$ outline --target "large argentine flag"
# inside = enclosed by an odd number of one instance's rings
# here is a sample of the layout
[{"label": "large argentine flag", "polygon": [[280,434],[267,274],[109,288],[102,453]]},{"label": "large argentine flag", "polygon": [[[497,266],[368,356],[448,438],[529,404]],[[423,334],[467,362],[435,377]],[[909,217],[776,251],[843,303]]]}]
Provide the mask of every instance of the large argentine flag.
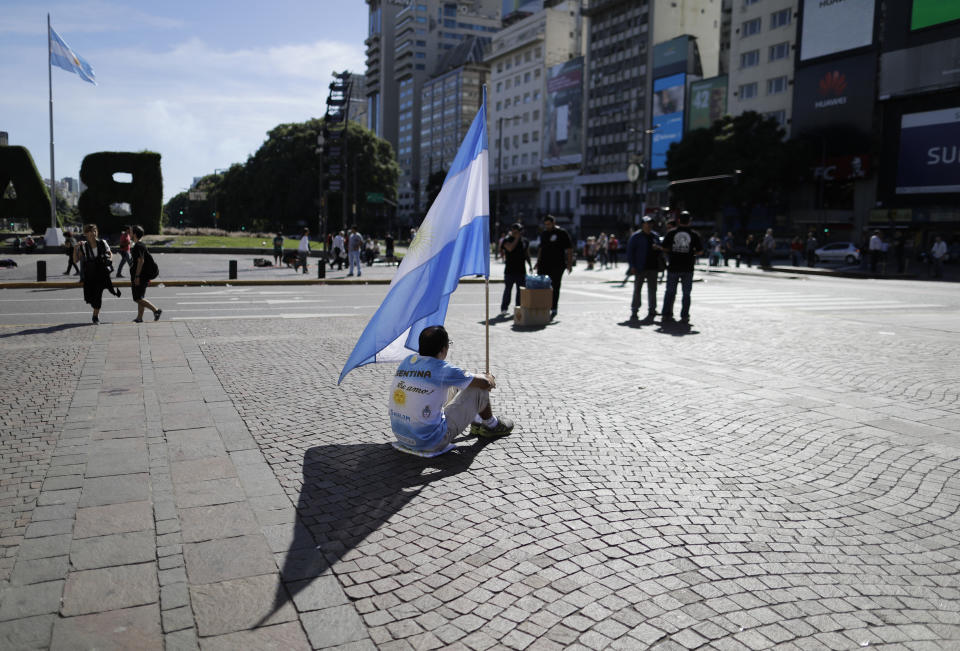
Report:
[{"label": "large argentine flag", "polygon": [[439,194],[430,208],[396,274],[385,299],[366,327],[342,370],[338,385],[353,368],[375,362],[398,362],[417,350],[419,334],[427,326],[444,324],[450,294],[455,291],[461,277],[475,275],[489,276],[489,244],[488,153],[486,123],[486,97],[467,134],[449,171]]}]

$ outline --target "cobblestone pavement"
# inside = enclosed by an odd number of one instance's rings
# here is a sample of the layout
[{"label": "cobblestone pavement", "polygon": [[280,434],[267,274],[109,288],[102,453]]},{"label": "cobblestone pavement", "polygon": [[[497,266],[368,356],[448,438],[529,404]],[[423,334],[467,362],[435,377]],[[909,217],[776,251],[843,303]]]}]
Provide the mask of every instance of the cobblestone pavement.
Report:
[{"label": "cobblestone pavement", "polygon": [[[621,312],[600,311],[531,333],[492,328],[496,408],[516,418],[520,432],[486,446],[467,440],[454,456],[429,462],[399,457],[390,450],[383,406],[391,369],[378,367],[355,370],[340,388],[334,381],[362,323],[284,323],[204,322],[190,328],[291,499],[323,556],[316,571],[331,569],[362,618],[372,641],[383,648],[488,647],[684,648],[841,648],[892,645],[914,648],[955,648],[960,642],[958,517],[960,424],[958,353],[941,334],[906,333],[894,342],[878,338],[875,327],[812,317],[704,311],[690,332],[626,326],[615,321]],[[447,321],[456,342],[452,357],[470,368],[481,366],[482,329],[460,313]]]},{"label": "cobblestone pavement", "polygon": [[[950,648],[960,647],[960,434],[960,355],[949,332],[903,327],[893,339],[871,324],[799,312],[725,309],[696,303],[690,330],[623,324],[624,306],[600,304],[541,329],[515,330],[501,320],[490,329],[495,410],[519,422],[513,436],[492,442],[464,438],[455,452],[432,460],[401,456],[390,447],[385,400],[392,369],[381,365],[354,370],[339,388],[335,380],[366,319],[362,317],[196,321],[55,328],[0,327],[5,414],[0,435],[3,487],[4,582],[0,584],[0,648],[268,649],[331,648],[587,649]],[[453,336],[452,361],[474,370],[482,366],[483,329],[474,313],[482,288],[462,288],[446,322]]]}]

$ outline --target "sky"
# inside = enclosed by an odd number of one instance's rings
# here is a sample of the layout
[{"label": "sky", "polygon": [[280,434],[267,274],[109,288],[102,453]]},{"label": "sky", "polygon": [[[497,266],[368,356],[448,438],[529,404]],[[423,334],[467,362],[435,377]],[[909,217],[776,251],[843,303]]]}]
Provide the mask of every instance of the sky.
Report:
[{"label": "sky", "polygon": [[265,140],[267,131],[280,124],[322,117],[333,71],[364,72],[368,5],[362,0],[282,0],[231,2],[212,0],[146,2],[135,0],[83,0],[46,4],[31,0],[2,0],[0,19],[0,131],[9,132],[9,144],[27,147],[44,179],[50,176],[47,19],[65,42],[94,68],[97,87],[56,66],[52,70],[56,178],[78,177],[83,156],[100,151],[155,151],[161,154],[165,201],[189,187],[193,179],[247,160]]}]

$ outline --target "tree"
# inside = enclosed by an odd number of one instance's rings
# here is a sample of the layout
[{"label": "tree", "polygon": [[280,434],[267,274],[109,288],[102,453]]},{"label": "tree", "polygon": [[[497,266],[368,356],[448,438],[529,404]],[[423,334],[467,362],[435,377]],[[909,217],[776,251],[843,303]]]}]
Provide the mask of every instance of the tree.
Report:
[{"label": "tree", "polygon": [[[208,203],[219,215],[219,226],[228,229],[284,230],[304,225],[313,226],[318,220],[320,191],[320,154],[317,149],[318,136],[323,132],[323,119],[312,119],[305,122],[278,125],[268,132],[266,141],[244,164],[235,164],[222,175],[209,178]],[[358,209],[363,205],[366,192],[378,192],[395,202],[399,170],[391,145],[358,124],[350,123],[347,132],[348,160],[345,173],[349,200],[357,199]],[[330,229],[341,226],[342,192],[328,193],[329,204],[326,209]],[[369,230],[371,225],[361,209],[359,224]]]},{"label": "tree", "polygon": [[785,191],[797,184],[802,177],[804,156],[800,154],[801,145],[792,141],[784,141],[785,132],[775,120],[766,118],[751,110],[735,117],[728,116],[716,121],[710,128],[694,130],[687,134],[681,142],[672,144],[667,154],[667,168],[672,181],[740,172],[734,179],[676,185],[671,191],[684,208],[696,214],[712,214],[724,206],[734,206],[740,216],[740,231],[746,230],[750,216],[755,206],[775,203],[781,199]]}]

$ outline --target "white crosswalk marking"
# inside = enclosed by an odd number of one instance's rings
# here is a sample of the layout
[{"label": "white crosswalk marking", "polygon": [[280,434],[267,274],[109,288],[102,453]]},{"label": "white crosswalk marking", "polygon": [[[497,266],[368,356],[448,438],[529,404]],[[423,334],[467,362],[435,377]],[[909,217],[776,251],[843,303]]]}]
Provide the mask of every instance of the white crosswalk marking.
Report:
[{"label": "white crosswalk marking", "polygon": [[[900,300],[869,300],[861,297],[819,293],[809,293],[759,289],[751,290],[715,287],[697,283],[693,290],[692,302],[696,306],[725,307],[740,309],[761,308],[766,309],[779,308],[813,312],[846,311],[869,311],[940,308],[945,306],[935,303],[911,303]],[[622,302],[629,299],[632,294],[632,280],[625,288],[606,286],[588,290],[563,288],[561,292],[598,299]],[[665,288],[661,282],[658,289],[658,298],[662,301]],[[677,301],[681,301],[679,287]]]}]

